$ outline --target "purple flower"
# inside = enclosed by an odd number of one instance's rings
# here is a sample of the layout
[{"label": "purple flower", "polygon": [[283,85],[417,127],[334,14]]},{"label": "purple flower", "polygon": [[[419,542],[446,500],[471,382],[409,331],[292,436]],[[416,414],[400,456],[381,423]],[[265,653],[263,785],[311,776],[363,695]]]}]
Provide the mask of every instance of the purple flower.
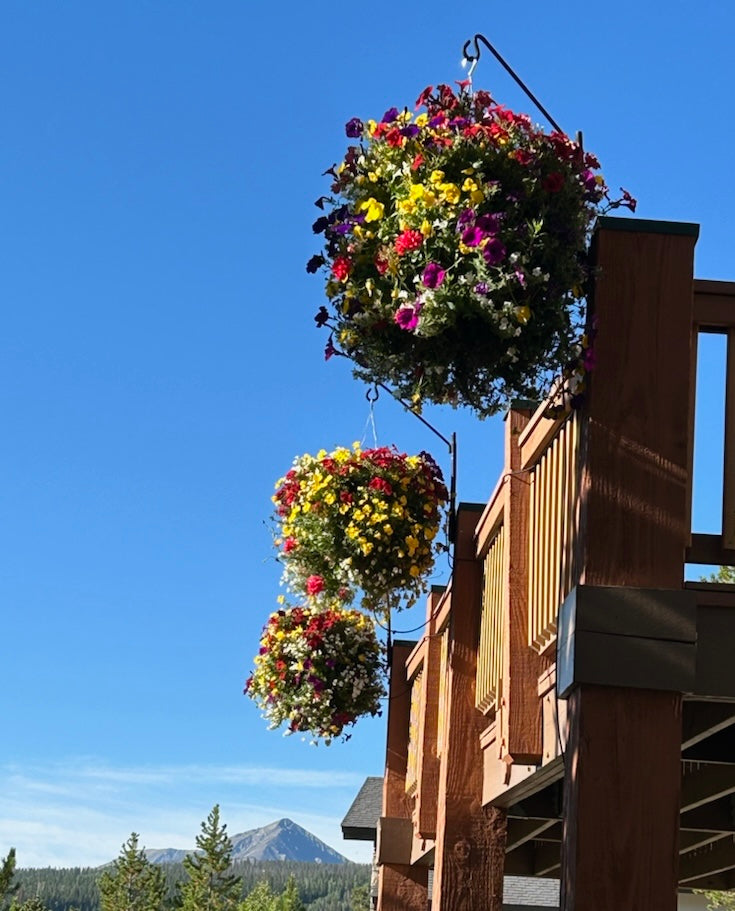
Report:
[{"label": "purple flower", "polygon": [[324,353],[324,357],[325,361],[329,360],[333,355],[337,354],[337,350],[334,346],[331,335],[325,347]]},{"label": "purple flower", "polygon": [[330,222],[327,216],[321,216],[312,224],[312,231],[316,234],[324,232],[329,226]]},{"label": "purple flower", "polygon": [[478,282],[474,287],[474,292],[479,295],[487,296],[489,293],[489,286],[484,282]]},{"label": "purple flower", "polygon": [[485,235],[481,229],[475,225],[468,227],[463,231],[461,239],[463,244],[469,247],[475,247],[480,243]]},{"label": "purple flower", "polygon": [[580,178],[585,189],[591,191],[597,188],[597,184],[595,175],[591,170],[587,169],[580,174]]},{"label": "purple flower", "polygon": [[407,331],[411,331],[415,329],[418,323],[418,319],[421,308],[421,301],[416,301],[415,305],[404,306],[398,309],[394,316],[394,320],[399,327]]},{"label": "purple flower", "polygon": [[434,129],[444,124],[446,120],[446,116],[443,114],[439,114],[429,120],[428,124],[430,128]]},{"label": "purple flower", "polygon": [[358,138],[361,136],[363,129],[363,123],[359,118],[355,117],[349,120],[345,127],[346,136],[349,138]]},{"label": "purple flower", "polygon": [[400,132],[404,137],[411,138],[415,137],[420,132],[419,127],[414,124],[409,124],[401,129]]},{"label": "purple flower", "polygon": [[422,275],[422,281],[425,287],[432,289],[439,287],[442,283],[445,277],[446,271],[442,269],[436,262],[429,262],[425,268]]},{"label": "purple flower", "polygon": [[473,221],[474,217],[474,211],[471,209],[465,209],[458,218],[457,225],[458,229],[464,227]]},{"label": "purple flower", "polygon": [[483,249],[483,255],[489,266],[497,265],[502,261],[506,254],[506,249],[503,243],[497,238],[491,238],[486,244]]},{"label": "purple flower", "polygon": [[516,269],[514,273],[516,278],[516,279],[522,288],[526,288],[526,277],[524,273],[520,269]]},{"label": "purple flower", "polygon": [[392,107],[385,112],[382,118],[381,122],[386,123],[390,123],[396,120],[399,114],[398,108]]},{"label": "purple flower", "polygon": [[488,213],[479,216],[476,220],[477,227],[488,234],[495,234],[499,230],[501,219],[500,215],[492,213]]}]

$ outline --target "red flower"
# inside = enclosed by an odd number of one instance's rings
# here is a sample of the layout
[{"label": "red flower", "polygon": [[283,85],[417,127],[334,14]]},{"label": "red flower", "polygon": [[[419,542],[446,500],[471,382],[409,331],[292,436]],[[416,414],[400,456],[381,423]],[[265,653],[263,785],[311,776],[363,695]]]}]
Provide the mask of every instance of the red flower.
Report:
[{"label": "red flower", "polygon": [[348,257],[337,257],[332,266],[332,273],[338,280],[342,281],[346,280],[350,272],[352,264]]},{"label": "red flower", "polygon": [[398,128],[394,127],[388,131],[385,138],[388,145],[392,147],[400,147],[404,144],[405,140]]},{"label": "red flower", "polygon": [[418,230],[406,230],[397,237],[394,244],[396,252],[401,255],[416,249],[420,248],[423,243],[423,236]]},{"label": "red flower", "polygon": [[550,193],[555,193],[560,191],[564,185],[564,176],[559,172],[552,172],[544,179],[542,185],[544,190]]},{"label": "red flower", "polygon": [[283,552],[287,554],[294,550],[296,546],[296,541],[293,537],[289,537],[285,539],[283,546]]},{"label": "red flower", "polygon": [[383,492],[390,496],[393,491],[391,485],[384,479],[380,477],[374,477],[369,483],[369,488]]},{"label": "red flower", "polygon": [[318,594],[324,590],[324,581],[322,577],[318,575],[312,575],[308,577],[306,585],[307,593],[313,596]]},{"label": "red flower", "polygon": [[418,154],[414,158],[411,165],[411,169],[415,171],[424,163],[424,159],[422,155]]},{"label": "red flower", "polygon": [[417,109],[425,104],[430,98],[433,91],[433,86],[428,86],[421,92],[416,101],[415,105]]}]

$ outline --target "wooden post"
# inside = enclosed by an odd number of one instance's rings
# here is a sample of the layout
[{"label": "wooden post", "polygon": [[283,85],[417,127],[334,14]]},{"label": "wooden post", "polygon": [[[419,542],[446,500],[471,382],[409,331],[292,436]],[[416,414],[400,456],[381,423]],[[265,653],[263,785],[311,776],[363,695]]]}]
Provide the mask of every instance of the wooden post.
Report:
[{"label": "wooden post", "polygon": [[540,764],[542,756],[542,703],[535,685],[539,677],[553,662],[553,658],[543,658],[528,645],[528,586],[529,484],[528,475],[520,475],[521,459],[518,438],[529,422],[532,410],[513,407],[507,415],[505,441],[505,469],[507,473],[508,499],[505,514],[506,542],[504,558],[505,604],[504,617],[503,692],[500,709],[501,735],[500,754],[503,761],[524,764]]},{"label": "wooden post", "polygon": [[441,758],[432,911],[500,911],[502,903],[505,843],[505,811],[482,805],[483,764],[479,737],[485,725],[484,716],[475,706],[475,679],[482,595],[482,563],[475,559],[474,533],[479,511],[461,505],[457,517],[457,539],[450,592],[451,604],[445,747]]},{"label": "wooden post", "polygon": [[[598,275],[593,293],[598,332],[594,344],[597,362],[588,390],[583,455],[582,508],[583,584],[678,589],[683,585],[684,554],[688,536],[686,492],[688,463],[690,345],[694,248],[697,226],[602,218],[595,242]],[[580,684],[569,695],[566,759],[564,839],[562,846],[562,911],[675,911],[677,902],[680,781],[681,694],[654,690]]]},{"label": "wooden post", "polygon": [[[410,704],[410,692],[406,676],[406,660],[415,643],[396,641],[393,645],[390,671],[386,761],[383,791],[382,817],[411,820],[412,806],[405,789],[408,755],[408,743]],[[384,863],[379,867],[377,911],[425,911],[428,907],[428,868],[404,863]]]}]

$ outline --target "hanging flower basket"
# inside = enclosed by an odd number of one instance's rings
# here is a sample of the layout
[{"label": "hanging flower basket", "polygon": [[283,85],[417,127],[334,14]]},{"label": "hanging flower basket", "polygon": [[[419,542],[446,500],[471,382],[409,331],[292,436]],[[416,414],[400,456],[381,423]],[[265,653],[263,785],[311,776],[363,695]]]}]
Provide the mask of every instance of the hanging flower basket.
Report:
[{"label": "hanging flower basket", "polygon": [[314,224],[315,233],[324,233],[325,249],[306,265],[309,272],[326,271],[329,308],[321,307],[315,321],[331,330],[325,356],[341,352],[353,359],[358,378],[390,384],[404,399],[471,406],[482,417],[495,413],[517,397],[536,397],[547,390],[554,378],[578,365],[583,317],[582,293],[587,276],[586,253],[591,227],[598,213],[622,205],[636,207],[626,190],[622,200],[610,202],[597,159],[559,131],[547,135],[526,117],[497,105],[486,91],[470,92],[463,82],[458,94],[445,85],[423,91],[417,102],[418,115],[392,108],[378,122],[353,119],[346,125],[347,136],[354,140],[341,164],[332,169],[332,195],[316,202],[324,213]]},{"label": "hanging flower basket", "polygon": [[439,467],[427,453],[408,455],[389,447],[362,450],[356,443],[352,449],[340,448],[331,453],[319,452],[316,457],[307,454],[297,458],[287,475],[278,481],[274,500],[279,531],[277,542],[284,567],[284,579],[292,590],[308,596],[326,596],[348,602],[356,597],[357,588],[363,592],[362,607],[377,611],[409,606],[417,601],[432,570],[435,554],[444,547],[436,540],[448,498]]},{"label": "hanging flower basket", "polygon": [[245,691],[260,707],[271,728],[288,725],[286,733],[307,732],[328,743],[337,736],[347,737],[344,730],[362,716],[380,714],[380,698],[385,695],[383,650],[376,637],[373,622],[360,611],[340,608],[295,607],[272,613],[263,631],[253,673],[246,683]]}]

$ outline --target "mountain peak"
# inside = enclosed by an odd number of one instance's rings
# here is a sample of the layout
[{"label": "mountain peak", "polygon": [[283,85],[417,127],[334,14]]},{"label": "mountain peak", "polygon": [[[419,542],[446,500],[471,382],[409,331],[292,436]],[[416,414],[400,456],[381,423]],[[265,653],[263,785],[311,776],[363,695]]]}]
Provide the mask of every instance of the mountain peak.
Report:
[{"label": "mountain peak", "polygon": [[[265,826],[230,836],[233,848],[232,855],[232,862],[274,860],[325,863],[345,863],[347,859],[315,836],[289,818],[282,818]],[[146,855],[151,862],[159,864],[181,862],[188,852],[175,849],[151,849],[146,851]]]}]

